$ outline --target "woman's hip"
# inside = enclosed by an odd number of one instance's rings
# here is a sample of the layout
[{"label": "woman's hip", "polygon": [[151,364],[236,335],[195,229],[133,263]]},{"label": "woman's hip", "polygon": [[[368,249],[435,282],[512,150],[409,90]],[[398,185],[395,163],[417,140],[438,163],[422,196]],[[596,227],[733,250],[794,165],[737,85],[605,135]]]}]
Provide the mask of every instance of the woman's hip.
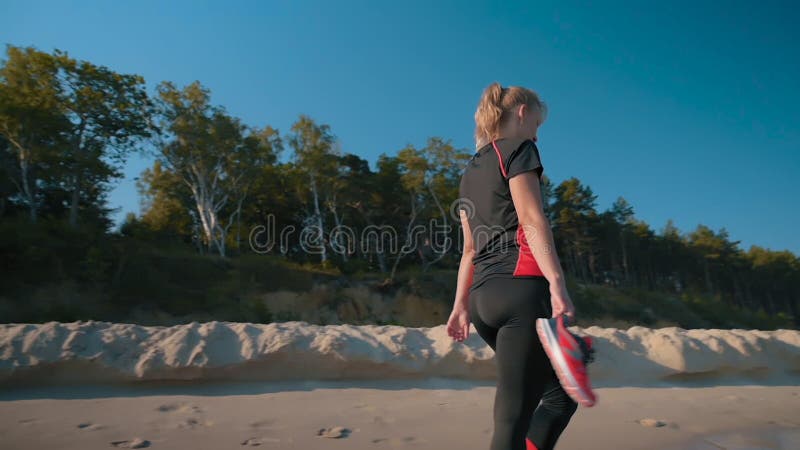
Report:
[{"label": "woman's hip", "polygon": [[549,282],[543,277],[503,277],[499,276],[487,279],[479,286],[470,292],[469,300],[472,314],[477,314],[482,321],[499,329],[502,324],[512,320],[517,321],[521,320],[533,322],[540,317],[549,317],[551,309],[550,305]]}]

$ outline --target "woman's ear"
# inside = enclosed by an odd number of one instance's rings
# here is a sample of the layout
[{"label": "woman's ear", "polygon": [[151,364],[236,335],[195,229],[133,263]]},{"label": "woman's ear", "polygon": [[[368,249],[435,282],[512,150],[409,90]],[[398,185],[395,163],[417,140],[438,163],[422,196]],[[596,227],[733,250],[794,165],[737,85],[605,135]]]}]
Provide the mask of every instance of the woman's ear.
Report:
[{"label": "woman's ear", "polygon": [[527,105],[523,103],[524,104],[519,105],[517,113],[520,123],[523,123],[525,114],[527,111]]}]

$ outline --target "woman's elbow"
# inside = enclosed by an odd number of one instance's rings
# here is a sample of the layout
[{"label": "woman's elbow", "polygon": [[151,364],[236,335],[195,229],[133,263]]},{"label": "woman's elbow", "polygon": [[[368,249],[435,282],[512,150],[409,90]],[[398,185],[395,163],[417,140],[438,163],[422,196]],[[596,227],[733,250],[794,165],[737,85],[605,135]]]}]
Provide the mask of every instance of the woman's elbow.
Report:
[{"label": "woman's elbow", "polygon": [[464,261],[472,262],[472,261],[474,257],[474,249],[464,249],[462,253],[461,260]]},{"label": "woman's elbow", "polygon": [[521,214],[518,216],[519,224],[526,232],[529,230],[536,232],[545,230],[550,228],[549,220],[547,218],[544,214],[540,212],[533,211],[527,214]]}]

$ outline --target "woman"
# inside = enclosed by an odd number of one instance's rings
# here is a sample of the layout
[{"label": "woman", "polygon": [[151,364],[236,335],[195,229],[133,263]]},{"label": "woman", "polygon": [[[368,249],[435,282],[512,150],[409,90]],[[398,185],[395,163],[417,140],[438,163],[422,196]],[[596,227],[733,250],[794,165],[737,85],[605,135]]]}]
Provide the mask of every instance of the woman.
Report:
[{"label": "woman", "polygon": [[496,82],[485,89],[475,114],[476,128],[476,151],[463,173],[460,186],[461,220],[464,236],[464,249],[459,269],[454,306],[447,324],[448,334],[458,342],[468,338],[470,320],[481,337],[495,352],[498,379],[494,408],[494,429],[490,450],[552,449],[576,410],[578,404],[569,394],[589,407],[595,402],[583,367],[590,352],[590,343],[574,336],[566,330],[563,318],[574,319],[575,310],[567,291],[548,222],[542,208],[540,179],[543,170],[536,145],[538,129],[546,116],[546,106],[533,91],[522,87],[502,87]]}]

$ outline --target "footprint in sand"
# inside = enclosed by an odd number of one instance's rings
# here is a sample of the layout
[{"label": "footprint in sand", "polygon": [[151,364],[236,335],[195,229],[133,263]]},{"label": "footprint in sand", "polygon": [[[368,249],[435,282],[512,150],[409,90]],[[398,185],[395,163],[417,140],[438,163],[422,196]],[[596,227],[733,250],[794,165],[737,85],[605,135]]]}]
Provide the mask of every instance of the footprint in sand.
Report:
[{"label": "footprint in sand", "polygon": [[380,425],[387,425],[395,422],[396,421],[394,418],[388,417],[390,418],[385,418],[381,416],[375,416],[372,420],[373,423]]},{"label": "footprint in sand", "polygon": [[372,439],[372,444],[377,444],[395,446],[416,445],[425,441],[420,440],[414,436],[406,436],[404,437],[380,438]]},{"label": "footprint in sand", "polygon": [[277,421],[274,419],[264,419],[262,420],[250,423],[249,426],[253,428],[261,428],[270,427]]},{"label": "footprint in sand", "polygon": [[669,426],[671,428],[678,428],[678,425],[675,423],[671,423],[665,420],[661,420],[650,418],[642,418],[644,419],[639,419],[635,421],[637,423],[642,426],[646,427],[657,428],[665,427]]},{"label": "footprint in sand", "polygon": [[160,412],[171,412],[194,413],[199,413],[203,412],[203,409],[197,406],[184,403],[167,403],[169,404],[164,404],[157,407],[156,410]]},{"label": "footprint in sand", "polygon": [[350,434],[351,430],[341,426],[333,426],[335,427],[330,427],[319,429],[316,435],[320,437],[333,438],[346,438]]},{"label": "footprint in sand", "polygon": [[122,448],[130,448],[134,449],[139,448],[145,448],[150,446],[150,441],[143,439],[139,438],[135,438],[131,440],[112,441],[110,444],[115,447]]},{"label": "footprint in sand", "polygon": [[280,439],[276,438],[262,437],[251,437],[241,442],[240,445],[247,446],[259,446],[263,444],[270,443],[279,443]]},{"label": "footprint in sand", "polygon": [[362,409],[366,411],[372,412],[378,410],[375,406],[363,403],[360,403],[353,406],[354,409]]},{"label": "footprint in sand", "polygon": [[89,422],[85,422],[77,425],[77,428],[84,430],[91,431],[98,430],[106,428],[106,427],[102,425]]},{"label": "footprint in sand", "polygon": [[275,419],[269,418],[249,423],[249,427],[259,429],[267,429],[271,430],[284,429],[288,427],[285,425],[277,425],[278,421]]},{"label": "footprint in sand", "polygon": [[181,421],[177,424],[177,427],[182,429],[184,428],[193,429],[203,427],[209,427],[213,425],[213,421],[204,420],[200,420],[193,418],[188,418]]}]

